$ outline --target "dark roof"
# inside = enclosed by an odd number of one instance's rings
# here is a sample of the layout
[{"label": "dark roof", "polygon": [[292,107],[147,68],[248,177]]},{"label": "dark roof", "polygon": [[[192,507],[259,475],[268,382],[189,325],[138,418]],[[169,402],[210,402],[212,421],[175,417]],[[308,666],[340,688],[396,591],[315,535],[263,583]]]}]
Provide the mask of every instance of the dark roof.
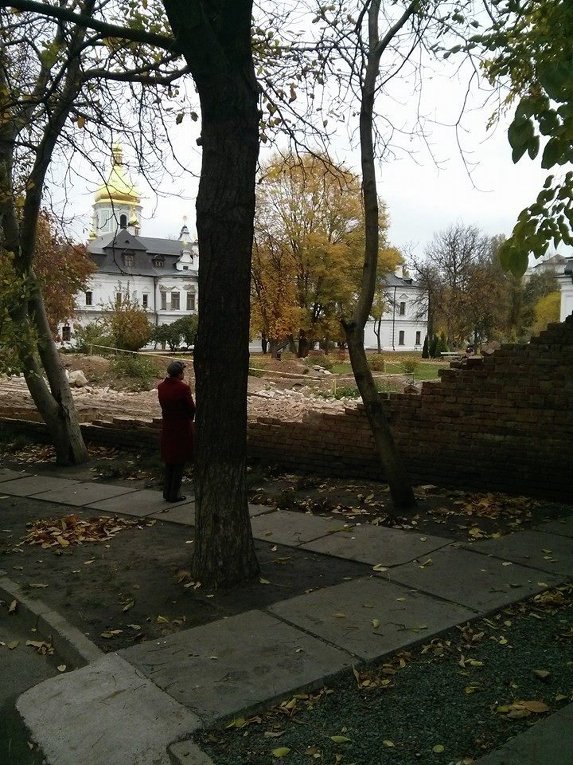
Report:
[{"label": "dark roof", "polygon": [[389,274],[384,277],[384,283],[386,287],[420,287],[419,284],[414,282],[412,278],[407,278],[399,277],[394,274]]},{"label": "dark roof", "polygon": [[140,239],[136,237],[128,231],[122,228],[118,233],[108,244],[103,247],[103,251],[112,250],[129,250],[133,252],[141,251],[145,252],[148,248],[142,243]]},{"label": "dark roof", "polygon": [[[140,275],[147,276],[175,275],[189,278],[196,271],[179,271],[174,267],[182,252],[183,244],[180,240],[173,240],[149,237],[134,236],[128,230],[120,230],[117,235],[107,234],[89,242],[87,246],[88,251],[99,272],[104,273]],[[163,267],[156,267],[153,262],[156,256],[161,256]],[[127,263],[125,258],[126,252],[133,255],[133,264]],[[196,244],[192,244],[191,249],[197,256],[197,249]]]}]

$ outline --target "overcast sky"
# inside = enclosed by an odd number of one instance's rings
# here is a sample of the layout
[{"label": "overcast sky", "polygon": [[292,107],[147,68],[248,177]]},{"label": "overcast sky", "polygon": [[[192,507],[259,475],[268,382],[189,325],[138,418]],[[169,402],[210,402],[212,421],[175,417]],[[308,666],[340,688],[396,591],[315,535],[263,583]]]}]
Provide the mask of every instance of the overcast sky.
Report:
[{"label": "overcast sky", "polygon": [[[407,124],[413,108],[423,111],[431,154],[424,141],[401,139],[400,148],[388,159],[380,163],[378,174],[380,196],[386,201],[390,217],[389,238],[392,244],[419,257],[436,233],[458,223],[477,226],[487,235],[510,234],[519,212],[534,200],[547,174],[525,156],[516,166],[512,162],[507,136],[508,118],[494,129],[485,129],[493,109],[492,105],[483,106],[484,94],[477,93],[467,104],[462,131],[455,132],[451,125],[457,121],[466,85],[461,79],[434,76],[424,87],[424,100],[413,107],[412,99],[402,95],[378,103],[378,109],[391,113],[396,123]],[[177,238],[185,215],[191,232],[195,235],[195,199],[198,182],[190,174],[174,178],[165,176],[159,197],[144,189],[142,235]],[[101,181],[90,170],[93,184],[78,183],[71,194],[76,235],[86,237],[91,225],[91,209],[94,191]],[[200,154],[194,143],[199,133],[199,124],[186,120],[174,129],[172,141],[176,147],[189,147],[181,153],[185,164],[198,174],[200,166]],[[356,130],[356,118],[349,116],[345,123],[341,119],[341,132],[334,144],[334,156],[359,172],[359,153],[349,148],[348,130]],[[463,145],[465,164],[459,149],[457,138]],[[137,182],[137,171],[130,168],[130,176]],[[271,153],[264,149],[261,156],[263,160]]]}]

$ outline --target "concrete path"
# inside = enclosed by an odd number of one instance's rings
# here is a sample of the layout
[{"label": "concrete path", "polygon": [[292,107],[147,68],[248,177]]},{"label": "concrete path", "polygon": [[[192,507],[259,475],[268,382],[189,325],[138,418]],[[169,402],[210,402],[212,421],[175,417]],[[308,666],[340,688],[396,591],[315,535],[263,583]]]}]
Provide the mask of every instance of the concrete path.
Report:
[{"label": "concrete path", "polygon": [[[475,544],[468,549],[445,538],[371,526],[347,527],[340,520],[250,506],[253,533],[256,539],[372,565],[372,575],[275,603],[266,609],[251,611],[103,656],[84,636],[36,600],[29,602],[19,594],[23,609],[40,610],[39,616],[87,665],[71,673],[50,678],[22,694],[16,706],[52,765],[92,765],[123,763],[145,765],[184,762],[188,765],[208,765],[211,760],[188,739],[196,728],[264,705],[302,688],[320,685],[326,678],[361,661],[373,661],[399,649],[567,580],[573,571],[573,522],[556,521],[533,530]],[[194,525],[194,499],[166,507],[159,492],[45,475],[33,475],[0,469],[0,493],[117,514],[150,516],[173,524]],[[566,711],[541,722],[545,727],[517,747],[516,753],[544,745],[570,717]],[[484,765],[543,762],[560,763],[558,759],[508,759],[515,748],[510,742],[508,753],[482,759]],[[13,583],[0,579],[0,591],[14,594]]]}]

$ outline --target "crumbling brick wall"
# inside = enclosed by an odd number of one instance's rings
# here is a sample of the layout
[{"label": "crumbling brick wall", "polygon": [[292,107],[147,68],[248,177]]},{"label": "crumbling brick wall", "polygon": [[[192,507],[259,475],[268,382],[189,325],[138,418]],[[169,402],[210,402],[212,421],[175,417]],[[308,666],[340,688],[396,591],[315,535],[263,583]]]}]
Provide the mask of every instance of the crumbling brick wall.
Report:
[{"label": "crumbling brick wall", "polygon": [[[484,360],[481,367],[442,370],[440,383],[424,383],[420,395],[390,394],[388,398],[389,418],[396,442],[413,481],[488,490],[494,489],[573,501],[573,315],[563,323],[552,325],[527,345],[506,345]],[[348,408],[341,414],[310,410],[300,422],[262,416],[248,421],[249,456],[251,460],[280,465],[289,469],[350,477],[384,478],[363,408]],[[135,421],[131,418],[115,418],[111,422],[97,421],[81,426],[87,441],[157,451],[160,420]],[[3,418],[2,427],[47,438],[44,424]]]},{"label": "crumbling brick wall", "polygon": [[[394,437],[414,481],[525,493],[567,500],[573,500],[572,456],[573,446],[573,315],[561,324],[552,325],[527,345],[506,345],[484,360],[482,367],[442,370],[440,383],[424,383],[420,396],[397,394],[388,396],[389,417]],[[311,413],[301,422],[287,423],[267,417],[248,422],[249,453],[253,458],[298,469],[350,476],[383,478],[364,410],[346,409],[344,415]]]}]

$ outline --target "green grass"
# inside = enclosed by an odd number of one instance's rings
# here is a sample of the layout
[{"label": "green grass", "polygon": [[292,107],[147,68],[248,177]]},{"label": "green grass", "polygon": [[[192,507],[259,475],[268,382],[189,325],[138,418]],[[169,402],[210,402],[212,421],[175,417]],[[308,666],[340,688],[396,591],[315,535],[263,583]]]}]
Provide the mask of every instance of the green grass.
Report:
[{"label": "green grass", "polygon": [[[438,371],[445,368],[444,363],[415,359],[420,362],[417,367],[413,378],[418,381],[429,380],[433,380],[438,378]],[[389,361],[386,357],[385,370],[384,374],[397,374],[404,375],[404,371],[402,366],[403,360]],[[352,375],[352,369],[350,363],[344,363],[338,362],[332,365],[331,371],[336,374],[348,375]]]}]

